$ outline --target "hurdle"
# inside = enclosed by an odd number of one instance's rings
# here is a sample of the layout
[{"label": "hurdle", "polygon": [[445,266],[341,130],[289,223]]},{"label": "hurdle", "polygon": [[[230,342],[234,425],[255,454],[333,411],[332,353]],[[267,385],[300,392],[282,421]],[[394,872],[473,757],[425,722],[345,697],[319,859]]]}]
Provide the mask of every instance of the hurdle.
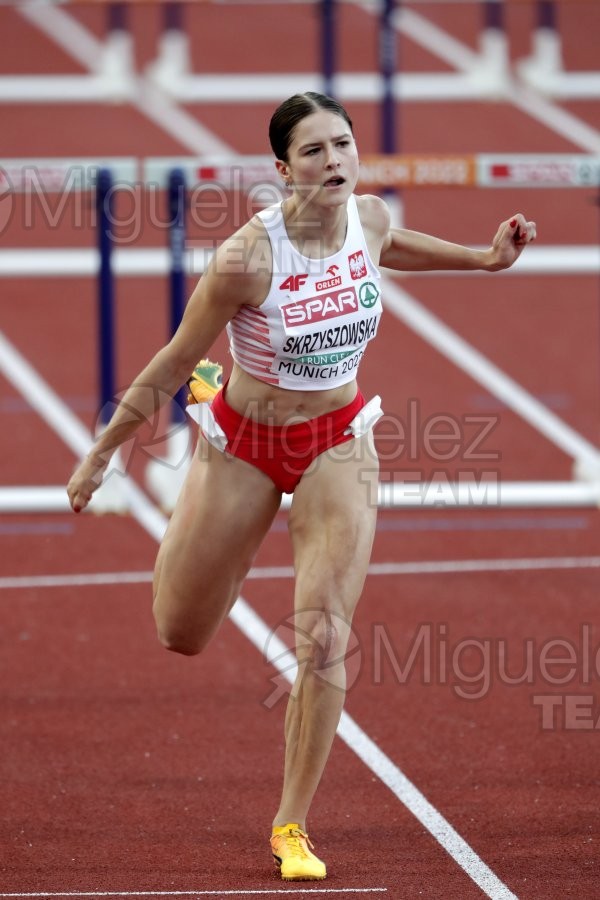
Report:
[{"label": "hurdle", "polygon": [[[278,102],[285,96],[304,90],[324,91],[345,102],[378,101],[386,84],[386,71],[345,73],[336,71],[337,9],[343,4],[355,5],[380,16],[380,46],[389,40],[385,28],[410,34],[409,24],[418,21],[414,8],[425,7],[435,0],[295,0],[319,8],[319,65],[312,71],[272,75],[244,74],[240,76],[193,73],[185,19],[213,0],[146,0],[162,18],[156,56],[142,73],[136,70],[135,48],[129,20],[129,9],[140,0],[43,0],[18,6],[18,12],[42,30],[52,25],[53,33],[64,33],[70,52],[79,55],[83,63],[94,70],[88,75],[0,76],[0,102],[126,102],[146,83],[150,83],[167,95],[182,102],[227,103]],[[561,100],[600,97],[600,72],[568,72],[564,71],[557,8],[566,0],[522,0],[532,7],[532,55],[511,64],[505,17],[509,4],[504,0],[452,0],[458,4],[478,4],[481,9],[481,26],[477,52],[473,52],[466,71],[439,73],[395,71],[390,83],[394,99],[404,102],[502,99],[515,80],[545,95]],[[106,7],[106,33],[103,43],[91,42],[88,33],[62,8],[90,2]],[[244,9],[245,0],[220,0]],[[258,4],[274,0],[254,0]]]},{"label": "hurdle", "polygon": [[[482,31],[479,44],[479,53],[474,55],[472,69],[466,73],[413,73],[396,70],[395,32],[401,28],[404,8],[412,4],[397,0],[310,0],[319,9],[320,27],[320,71],[270,75],[245,74],[240,76],[194,73],[191,69],[189,43],[185,30],[185,16],[188,4],[181,2],[173,4],[174,10],[166,6],[163,18],[164,30],[159,42],[157,58],[147,67],[145,74],[158,87],[171,97],[182,102],[223,103],[279,102],[283,97],[307,90],[325,92],[343,101],[379,101],[383,95],[388,101],[424,101],[493,99],[506,92],[509,76],[508,47],[502,19],[502,0],[457,0],[480,4],[482,12]],[[344,4],[359,6],[378,16],[378,48],[379,72],[341,73],[336,71],[337,8]],[[244,0],[236,0],[241,7]]]},{"label": "hurdle", "polygon": [[[115,331],[114,326],[114,287],[112,265],[113,194],[122,187],[135,183],[138,177],[138,161],[132,158],[72,159],[21,159],[3,160],[0,169],[0,191],[59,196],[58,209],[62,209],[63,198],[71,194],[87,194],[95,198],[96,249],[89,252],[93,259],[92,273],[97,279],[97,319],[98,427],[104,427],[107,423],[115,398],[114,363]],[[62,512],[68,509],[65,486],[0,486],[0,512]],[[104,511],[125,512],[128,506],[113,478],[98,490],[98,509]]]},{"label": "hurdle", "polygon": [[[110,411],[114,402],[114,348],[116,341],[112,310],[114,299],[114,254],[111,239],[111,199],[116,190],[139,179],[150,189],[168,191],[168,246],[156,274],[169,272],[170,335],[178,326],[185,304],[185,274],[201,275],[211,255],[205,248],[199,254],[186,245],[186,213],[197,189],[211,183],[262,199],[264,189],[273,203],[282,186],[270,156],[230,158],[174,158],[78,160],[0,160],[0,189],[8,183],[14,192],[29,190],[53,193],[68,189],[96,195],[97,247],[83,252],[93,254],[94,264],[87,273],[98,278],[98,409]],[[425,156],[380,154],[361,158],[359,190],[380,191],[441,186],[494,188],[519,187],[585,188],[598,193],[600,189],[600,156],[583,155],[481,154],[466,156]],[[596,506],[599,502],[600,452],[567,433],[563,449],[573,457],[573,480],[568,482],[520,482],[400,484],[381,484],[379,499],[384,508],[487,506],[500,507]],[[172,404],[171,427],[164,460],[155,460],[146,468],[147,486],[165,511],[171,510],[188,468],[193,438],[183,412],[183,399],[181,395]],[[0,487],[0,512],[59,512],[68,508],[64,486],[20,487]],[[126,511],[126,504],[118,489],[112,496],[105,488],[109,482],[94,496],[95,511]],[[585,259],[569,260],[573,271],[600,273],[597,247],[588,248],[596,256],[593,267]],[[135,248],[137,263],[127,267],[127,274],[148,274],[143,248]],[[557,253],[551,248],[546,249],[544,267],[552,257],[555,272]],[[526,417],[531,407],[527,400],[513,410]],[[0,275],[4,256],[12,251],[0,251]],[[520,271],[541,271],[527,264]],[[283,507],[289,506],[289,498],[284,498]],[[102,416],[101,427],[109,417]]]},{"label": "hurdle", "polygon": [[48,74],[40,75],[4,75],[0,77],[0,102],[33,103],[45,102],[60,103],[84,103],[125,102],[134,94],[137,84],[132,37],[128,29],[126,4],[104,0],[106,7],[106,20],[107,24],[105,40],[101,45],[90,39],[88,32],[54,2],[40,3],[23,3],[18,6],[18,12],[33,25],[43,31],[49,30],[55,39],[58,34],[71,55],[75,55],[86,68],[91,68],[93,73],[86,75]]},{"label": "hurdle", "polygon": [[600,95],[600,73],[596,71],[583,71],[567,72],[564,68],[558,18],[557,0],[537,0],[536,10],[537,14],[532,41],[532,51],[530,56],[518,62],[516,68],[517,73],[523,82],[541,93],[560,100],[597,99]]},{"label": "hurdle", "polygon": [[[396,156],[382,154],[362,157],[359,188],[382,192],[410,187],[454,186],[499,189],[513,187],[587,188],[595,191],[600,188],[600,156],[558,154],[542,157],[532,154],[480,154],[462,157],[426,156]],[[600,451],[565,429],[564,450],[573,457],[573,482],[472,482],[466,483],[380,484],[379,504],[387,508],[420,508],[480,506],[493,507],[597,506],[600,499]],[[270,156],[231,158],[155,158],[144,161],[144,177],[146,182],[166,189],[173,170],[183,179],[190,195],[200,185],[212,182],[225,189],[250,190],[254,187],[282,188]],[[166,457],[164,467],[158,460],[148,464],[147,485],[164,510],[171,510],[186,472],[185,466],[176,467],[174,463],[181,455],[181,438],[175,427],[174,454]],[[530,402],[526,396],[513,403],[512,410],[526,418],[540,408],[542,404]],[[283,508],[289,507],[290,497],[283,497]],[[599,272],[597,260],[593,272]]]}]

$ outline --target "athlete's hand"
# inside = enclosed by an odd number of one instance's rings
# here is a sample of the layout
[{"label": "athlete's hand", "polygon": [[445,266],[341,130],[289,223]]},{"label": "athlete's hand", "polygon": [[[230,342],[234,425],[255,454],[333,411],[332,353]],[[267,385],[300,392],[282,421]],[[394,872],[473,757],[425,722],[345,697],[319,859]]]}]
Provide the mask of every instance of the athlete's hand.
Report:
[{"label": "athlete's hand", "polygon": [[495,271],[510,268],[519,257],[525,246],[536,238],[536,224],[532,221],[527,221],[522,214],[518,213],[509,219],[501,223],[493,240],[489,253],[489,271]]},{"label": "athlete's hand", "polygon": [[107,466],[106,462],[90,454],[76,468],[67,486],[67,491],[72,509],[76,513],[81,512],[89,503],[95,490],[100,486]]}]

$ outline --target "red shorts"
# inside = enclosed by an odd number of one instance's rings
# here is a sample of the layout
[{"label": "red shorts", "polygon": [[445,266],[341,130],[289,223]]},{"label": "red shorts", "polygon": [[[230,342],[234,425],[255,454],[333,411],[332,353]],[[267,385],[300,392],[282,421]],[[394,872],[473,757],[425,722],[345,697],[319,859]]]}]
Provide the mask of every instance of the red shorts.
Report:
[{"label": "red shorts", "polygon": [[228,453],[257,467],[269,477],[282,493],[292,493],[306,470],[317,456],[331,448],[354,438],[356,433],[348,427],[365,405],[365,400],[360,390],[350,404],[321,416],[298,423],[282,426],[267,425],[241,415],[230,407],[226,402],[223,388],[212,401],[211,408],[214,419],[227,438],[225,449]]}]

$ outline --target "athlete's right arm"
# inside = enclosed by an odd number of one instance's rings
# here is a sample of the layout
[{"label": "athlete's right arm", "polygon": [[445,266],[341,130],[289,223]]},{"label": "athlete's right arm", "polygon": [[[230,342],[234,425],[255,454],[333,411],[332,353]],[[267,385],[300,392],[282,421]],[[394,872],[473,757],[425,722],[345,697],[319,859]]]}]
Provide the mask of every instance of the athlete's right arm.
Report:
[{"label": "athlete's right arm", "polygon": [[80,512],[89,502],[93,493],[101,483],[104,472],[114,451],[131,437],[143,422],[151,421],[162,405],[172,398],[189,377],[199,359],[205,356],[220,333],[243,305],[258,305],[268,293],[270,282],[270,265],[265,265],[265,230],[251,221],[219,247],[191,296],[180,325],[170,342],[159,351],[139,374],[121,398],[108,426],[98,435],[90,452],[75,470],[66,489],[74,512]]}]

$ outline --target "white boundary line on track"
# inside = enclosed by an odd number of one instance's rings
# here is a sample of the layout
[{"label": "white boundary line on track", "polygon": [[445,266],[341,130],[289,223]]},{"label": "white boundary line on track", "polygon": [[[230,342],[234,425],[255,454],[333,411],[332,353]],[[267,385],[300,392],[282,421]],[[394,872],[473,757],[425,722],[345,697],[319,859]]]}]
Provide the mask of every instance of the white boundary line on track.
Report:
[{"label": "white boundary line on track", "polygon": [[[422,793],[350,717],[344,711],[338,729],[338,735],[358,757],[392,792],[430,833],[471,879],[493,900],[516,900],[515,896]],[[4,376],[22,396],[30,401],[42,418],[73,452],[79,455],[87,451],[91,443],[91,437],[79,420],[46,382],[8,341],[0,335],[0,370]],[[295,675],[291,652],[241,596],[231,610],[230,618],[262,655],[268,643],[273,663],[287,681],[293,683]],[[129,499],[132,514],[141,526],[159,542],[162,538],[168,522],[130,478],[123,478],[122,483]],[[36,384],[36,392],[26,391],[29,384]]]},{"label": "white boundary line on track", "polygon": [[[368,576],[430,575],[471,573],[573,570],[600,568],[600,556],[584,557],[565,557],[498,559],[446,560],[394,563],[373,563],[369,565]],[[66,587],[80,587],[104,585],[139,584],[152,583],[153,571],[116,572],[0,577],[0,590]],[[261,580],[292,579],[295,573],[292,566],[266,566],[251,568],[246,580]]]}]

